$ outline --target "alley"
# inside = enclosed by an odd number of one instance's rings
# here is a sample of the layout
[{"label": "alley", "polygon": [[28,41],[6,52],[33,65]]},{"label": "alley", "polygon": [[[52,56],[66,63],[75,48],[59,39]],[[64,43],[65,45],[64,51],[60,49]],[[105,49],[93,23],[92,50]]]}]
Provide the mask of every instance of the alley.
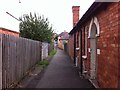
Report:
[{"label": "alley", "polygon": [[[87,80],[82,78],[80,78],[78,73],[73,65],[73,64],[70,60],[70,59],[64,51],[58,49],[56,55],[55,55],[50,63],[50,64],[45,71],[45,72],[42,76],[40,80],[38,79],[35,80],[39,83],[36,84],[36,88],[94,88],[91,83]],[[31,84],[27,86],[28,88],[32,87],[32,81]],[[34,85],[34,82],[33,83]]]}]

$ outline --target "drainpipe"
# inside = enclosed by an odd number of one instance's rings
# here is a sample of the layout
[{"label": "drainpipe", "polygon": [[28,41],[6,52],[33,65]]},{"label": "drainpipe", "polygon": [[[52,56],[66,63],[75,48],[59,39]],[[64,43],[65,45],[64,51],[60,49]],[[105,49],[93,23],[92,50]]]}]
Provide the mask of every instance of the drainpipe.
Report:
[{"label": "drainpipe", "polygon": [[83,67],[82,56],[82,30],[80,30],[80,54],[81,52],[80,57],[80,73],[82,76],[83,71]]},{"label": "drainpipe", "polygon": [[76,66],[76,32],[75,30],[74,37],[74,63]]}]

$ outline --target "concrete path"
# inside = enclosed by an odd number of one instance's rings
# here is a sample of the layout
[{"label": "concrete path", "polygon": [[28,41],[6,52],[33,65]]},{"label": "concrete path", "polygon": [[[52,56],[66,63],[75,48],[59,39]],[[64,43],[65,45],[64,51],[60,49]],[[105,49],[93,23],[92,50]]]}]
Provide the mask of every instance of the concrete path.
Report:
[{"label": "concrete path", "polygon": [[56,54],[52,59],[49,66],[47,68],[44,73],[41,73],[39,74],[32,80],[31,81],[28,85],[27,88],[94,88],[93,86],[87,79],[81,78],[80,77],[77,70],[76,69],[73,65],[73,64],[67,54],[63,51],[58,49]]},{"label": "concrete path", "polygon": [[80,78],[78,73],[79,72],[75,70],[77,69],[73,66],[73,64],[70,59],[64,51],[58,49],[56,55],[55,55],[50,63],[50,64],[45,71],[45,72],[42,77],[39,81],[36,82],[38,82],[36,86],[36,88],[94,88],[92,84],[86,79]]}]

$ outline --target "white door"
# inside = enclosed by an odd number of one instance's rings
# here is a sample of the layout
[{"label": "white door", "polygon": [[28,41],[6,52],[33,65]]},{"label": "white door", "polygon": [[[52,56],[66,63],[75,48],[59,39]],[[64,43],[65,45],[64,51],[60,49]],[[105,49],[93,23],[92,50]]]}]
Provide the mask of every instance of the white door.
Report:
[{"label": "white door", "polygon": [[92,27],[90,41],[90,75],[91,79],[96,79],[96,75],[97,71],[96,73],[97,65],[97,42],[96,33],[97,29],[94,23],[92,26]]}]

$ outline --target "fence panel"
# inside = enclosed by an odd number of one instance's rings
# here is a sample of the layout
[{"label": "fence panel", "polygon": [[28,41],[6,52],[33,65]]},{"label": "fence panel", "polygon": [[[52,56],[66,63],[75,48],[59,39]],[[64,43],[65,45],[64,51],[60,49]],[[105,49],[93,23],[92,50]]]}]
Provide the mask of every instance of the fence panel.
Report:
[{"label": "fence panel", "polygon": [[26,72],[38,61],[41,60],[41,54],[42,50],[41,46],[41,42],[32,40],[19,37],[9,36],[11,35],[0,34],[0,89],[3,88],[9,88],[13,85],[17,83],[25,74],[26,76]]},{"label": "fence panel", "polygon": [[[52,43],[53,44],[48,44],[48,54],[50,54],[50,53],[54,48],[54,44]],[[56,48],[57,50],[57,47]]]},{"label": "fence panel", "polygon": [[42,60],[46,58],[47,56],[48,58],[48,43],[44,42],[42,44]]},{"label": "fence panel", "polygon": [[2,34],[0,34],[0,90],[2,89]]}]

